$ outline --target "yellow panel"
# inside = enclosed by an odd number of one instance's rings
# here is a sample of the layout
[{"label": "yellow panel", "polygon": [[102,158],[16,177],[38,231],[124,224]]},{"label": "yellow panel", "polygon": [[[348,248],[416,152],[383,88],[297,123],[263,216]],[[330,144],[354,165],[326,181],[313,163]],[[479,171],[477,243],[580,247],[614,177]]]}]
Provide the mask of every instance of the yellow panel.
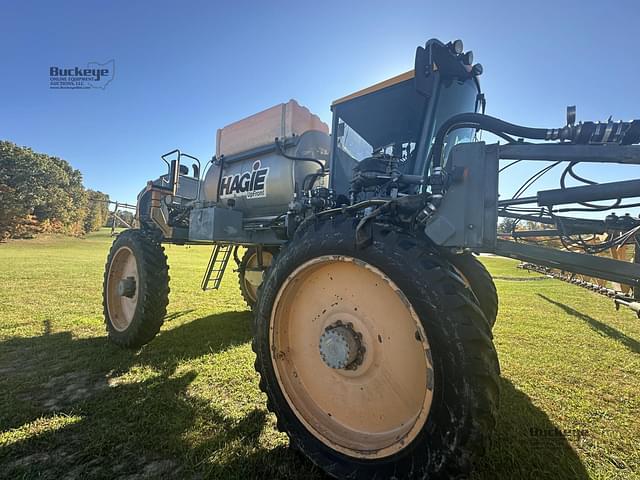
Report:
[{"label": "yellow panel", "polygon": [[415,74],[414,69],[411,70],[378,83],[364,89],[358,91],[349,95],[338,99],[333,102],[332,105],[333,106],[358,97],[372,93],[407,80],[414,78]]}]

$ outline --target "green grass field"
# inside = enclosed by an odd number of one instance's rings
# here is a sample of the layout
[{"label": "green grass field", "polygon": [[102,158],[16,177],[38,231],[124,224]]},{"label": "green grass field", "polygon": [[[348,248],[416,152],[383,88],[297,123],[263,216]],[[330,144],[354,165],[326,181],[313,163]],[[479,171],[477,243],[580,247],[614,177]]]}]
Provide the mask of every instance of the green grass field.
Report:
[{"label": "green grass field", "polygon": [[[5,478],[248,478],[323,478],[322,474],[287,448],[287,438],[276,431],[273,416],[266,411],[264,395],[259,392],[250,345],[251,315],[241,299],[235,273],[228,272],[220,292],[200,292],[199,281],[209,255],[207,248],[166,246],[171,268],[171,292],[168,318],[158,338],[139,351],[124,351],[107,343],[102,321],[101,288],[104,263],[111,240],[106,231],[82,239],[46,238],[0,244],[0,477]],[[503,374],[499,426],[492,447],[475,472],[478,479],[640,479],[640,322],[631,311],[616,312],[611,301],[577,287],[516,269],[517,262],[493,257],[482,257],[496,277],[501,302],[495,337]]]}]

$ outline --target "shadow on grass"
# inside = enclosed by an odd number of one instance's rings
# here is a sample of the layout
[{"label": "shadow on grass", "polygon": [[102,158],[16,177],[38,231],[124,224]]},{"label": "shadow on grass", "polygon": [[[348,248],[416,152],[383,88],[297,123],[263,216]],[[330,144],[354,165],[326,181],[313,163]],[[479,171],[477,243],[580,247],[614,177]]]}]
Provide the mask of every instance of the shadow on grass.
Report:
[{"label": "shadow on grass", "polygon": [[640,354],[640,342],[618,330],[564,304],[553,300],[539,293],[537,295],[548,302],[560,308],[566,313],[587,323],[592,329],[617,341],[634,353]]},{"label": "shadow on grass", "polygon": [[[43,321],[43,335],[35,337],[15,337],[0,343],[0,387],[3,381],[27,389],[27,396],[8,388],[0,389],[0,398],[5,400],[4,404],[19,407],[10,411],[0,408],[0,430],[14,428],[37,418],[45,411],[55,411],[67,408],[81,399],[107,387],[108,379],[116,377],[127,372],[133,367],[150,367],[168,377],[172,374],[181,362],[218,352],[248,342],[251,337],[251,316],[249,312],[227,312],[203,317],[170,329],[163,329],[154,340],[138,351],[119,348],[108,342],[105,337],[77,338],[70,331],[51,333],[51,323],[48,319]],[[74,389],[83,391],[86,395],[74,395]]]},{"label": "shadow on grass", "polygon": [[501,379],[501,404],[498,414],[498,424],[489,449],[477,466],[472,479],[562,479],[585,480],[589,478],[588,474],[580,459],[569,443],[569,439],[576,442],[588,440],[589,432],[575,429],[562,431],[550,420],[546,413],[535,406],[527,395],[518,389],[508,380]]},{"label": "shadow on grass", "polygon": [[[0,401],[13,407],[1,409],[0,430],[5,430],[57,414],[76,416],[78,420],[59,427],[31,432],[28,438],[17,438],[0,444],[0,477],[77,478],[217,478],[234,479],[261,478],[304,479],[325,478],[316,468],[283,445],[274,446],[273,420],[262,407],[229,416],[228,411],[237,411],[237,407],[221,410],[199,396],[190,394],[189,386],[199,373],[193,370],[176,369],[181,362],[249,342],[251,317],[249,312],[228,312],[198,319],[165,331],[139,352],[128,352],[112,346],[103,338],[75,338],[68,332],[51,334],[45,323],[45,334],[39,337],[11,339],[0,344]],[[550,419],[508,381],[503,381],[499,425],[492,446],[480,463],[474,477],[480,479],[543,478],[588,478],[583,466],[563,435],[558,435]],[[139,382],[107,384],[107,380],[138,366],[153,367],[155,374]],[[47,404],[47,395],[55,397],[53,403]],[[88,395],[75,395],[82,390]],[[90,375],[78,374],[90,370]]]},{"label": "shadow on grass", "polygon": [[[71,332],[51,333],[51,322],[44,320],[42,336],[10,339],[0,344],[0,432],[49,420],[54,416],[78,419],[60,427],[53,426],[34,432],[29,427],[28,437],[0,441],[0,478],[110,478],[124,476],[135,478],[294,478],[322,478],[318,470],[284,447],[264,448],[258,440],[269,420],[266,408],[252,409],[242,414],[242,407],[221,410],[199,396],[190,393],[188,387],[200,372],[176,368],[183,362],[244,344],[251,339],[251,313],[244,311],[211,315],[162,331],[151,343],[137,352],[124,350],[109,344],[105,338],[75,338]],[[145,380],[118,383],[119,377],[132,369],[151,367],[153,372],[145,375]]]},{"label": "shadow on grass", "polygon": [[196,310],[194,309],[188,309],[190,310],[186,310],[172,313],[165,316],[164,321],[166,323],[175,320],[188,314]]}]

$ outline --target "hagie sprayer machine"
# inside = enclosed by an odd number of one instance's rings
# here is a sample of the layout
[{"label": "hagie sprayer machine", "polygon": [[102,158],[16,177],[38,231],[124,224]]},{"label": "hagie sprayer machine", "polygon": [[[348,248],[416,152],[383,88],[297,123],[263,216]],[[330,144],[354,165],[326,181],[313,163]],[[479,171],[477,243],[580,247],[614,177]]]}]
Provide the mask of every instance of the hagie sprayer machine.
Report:
[{"label": "hagie sprayer machine", "polygon": [[[169,281],[167,260],[162,244],[214,245],[201,288],[217,289],[231,258],[237,263],[241,293],[253,309],[255,365],[279,429],[287,433],[292,445],[332,477],[357,479],[445,478],[467,476],[493,432],[499,398],[499,365],[491,334],[499,304],[492,277],[474,255],[483,252],[519,259],[529,267],[610,295],[618,305],[640,310],[640,265],[621,253],[635,246],[640,220],[629,215],[618,216],[605,210],[635,206],[629,199],[640,196],[640,179],[601,183],[582,178],[575,170],[580,162],[640,164],[640,122],[575,122],[575,109],[567,110],[567,124],[557,129],[518,126],[484,114],[485,101],[478,78],[483,71],[459,40],[447,43],[431,40],[416,50],[415,69],[333,102],[331,131],[319,118],[292,100],[218,130],[215,156],[203,168],[196,158],[176,150],[163,156],[169,172],[150,182],[137,198],[137,227],[118,234],[109,253],[104,280],[104,311],[109,339],[123,347],[139,347],[153,339],[161,327],[168,303]],[[517,162],[547,162],[529,184],[558,164],[563,169],[558,188],[502,200],[498,194],[499,172]],[[498,217],[511,219],[512,231],[498,235]],[[477,138],[483,130],[501,139],[489,145]],[[539,230],[518,230],[518,222],[535,222]]]}]

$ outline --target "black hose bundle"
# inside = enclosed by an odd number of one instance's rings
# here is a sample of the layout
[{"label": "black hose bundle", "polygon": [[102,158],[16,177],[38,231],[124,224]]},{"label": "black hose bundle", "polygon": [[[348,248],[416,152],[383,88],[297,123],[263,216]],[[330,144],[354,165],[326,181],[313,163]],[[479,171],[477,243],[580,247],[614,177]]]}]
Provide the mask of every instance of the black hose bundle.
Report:
[{"label": "black hose bundle", "polygon": [[477,113],[462,113],[454,116],[445,121],[438,130],[434,139],[434,143],[431,152],[431,158],[433,167],[440,167],[442,162],[442,153],[446,136],[453,130],[463,128],[475,128],[491,132],[501,137],[506,134],[530,139],[545,140],[550,140],[549,135],[550,130],[543,128],[533,128],[516,125],[491,116]]}]

